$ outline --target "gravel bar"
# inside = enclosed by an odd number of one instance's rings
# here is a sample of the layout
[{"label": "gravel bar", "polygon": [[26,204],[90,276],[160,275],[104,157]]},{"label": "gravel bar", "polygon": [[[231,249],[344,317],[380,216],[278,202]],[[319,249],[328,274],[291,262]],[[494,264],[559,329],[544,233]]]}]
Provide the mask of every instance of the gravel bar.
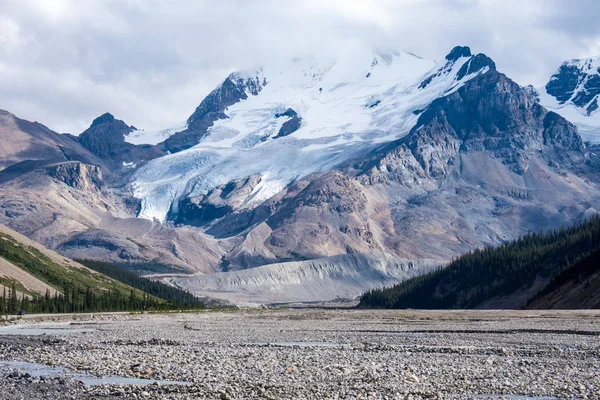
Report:
[{"label": "gravel bar", "polygon": [[[600,311],[417,311],[306,309],[224,311],[210,311],[195,313],[94,315],[48,317],[12,322],[20,324],[62,322],[60,328],[75,330],[70,334],[57,334],[56,329],[34,336],[0,334],[0,399],[381,399],[545,399],[600,399]],[[61,376],[33,374],[8,362],[32,363],[73,372]],[[82,376],[108,377],[103,384],[85,384]],[[118,384],[118,378],[135,378],[144,384]],[[182,384],[160,384],[173,380]]]}]

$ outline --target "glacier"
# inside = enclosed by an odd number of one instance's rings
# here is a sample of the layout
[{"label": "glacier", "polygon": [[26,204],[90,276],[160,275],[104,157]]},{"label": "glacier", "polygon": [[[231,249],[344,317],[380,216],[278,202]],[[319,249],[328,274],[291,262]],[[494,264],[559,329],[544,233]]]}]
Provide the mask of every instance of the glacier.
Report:
[{"label": "glacier", "polygon": [[[237,179],[258,175],[261,179],[240,208],[251,208],[271,197],[296,180],[312,173],[325,171],[371,150],[376,146],[402,138],[414,127],[422,111],[435,99],[455,91],[472,78],[487,71],[487,67],[460,75],[461,68],[473,59],[470,53],[457,55],[438,63],[401,51],[355,52],[338,60],[327,60],[305,57],[234,74],[235,82],[256,81],[266,83],[260,92],[246,90],[247,98],[225,109],[227,118],[216,120],[207,133],[194,147],[153,160],[138,169],[132,179],[133,194],[141,200],[140,217],[164,222],[169,212],[176,211],[178,199],[205,194],[213,188]],[[300,127],[287,136],[278,136],[278,132],[291,117],[282,114],[291,109],[300,117]],[[134,141],[156,140],[156,132],[147,140],[141,133]]]}]

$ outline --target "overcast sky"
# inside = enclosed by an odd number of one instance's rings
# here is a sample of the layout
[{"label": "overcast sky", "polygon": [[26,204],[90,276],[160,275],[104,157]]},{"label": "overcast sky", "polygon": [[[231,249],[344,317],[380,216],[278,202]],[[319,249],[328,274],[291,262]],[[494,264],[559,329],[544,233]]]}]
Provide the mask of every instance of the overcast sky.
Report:
[{"label": "overcast sky", "polygon": [[233,70],[254,67],[270,60],[309,54],[331,54],[362,46],[406,50],[429,59],[440,60],[456,45],[469,45],[474,52],[482,52],[494,59],[500,71],[522,84],[543,85],[564,59],[600,55],[600,1],[594,0],[413,0],[289,0],[212,0],[0,0],[0,107],[28,120],[36,120],[60,132],[80,133],[100,114],[107,111],[131,124],[148,129],[166,128],[185,120],[208,92]]}]

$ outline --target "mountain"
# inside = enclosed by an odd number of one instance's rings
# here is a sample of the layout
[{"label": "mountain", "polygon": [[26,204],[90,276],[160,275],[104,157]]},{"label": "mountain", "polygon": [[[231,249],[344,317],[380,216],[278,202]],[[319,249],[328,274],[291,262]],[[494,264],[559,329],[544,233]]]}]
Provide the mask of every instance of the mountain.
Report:
[{"label": "mountain", "polygon": [[595,144],[600,142],[600,114],[599,110],[600,82],[600,57],[584,59],[577,59],[565,61],[551,77],[545,87],[536,89],[541,103],[547,108],[558,113],[578,126],[581,134],[585,140]]},{"label": "mountain", "polygon": [[498,71],[492,59],[459,45],[438,64],[406,52],[390,51],[356,52],[337,59],[304,57],[231,74],[202,101],[182,128],[155,132],[139,131],[105,113],[78,137],[65,137],[102,164],[61,160],[3,178],[0,170],[0,222],[72,258],[112,262],[163,276],[164,280],[207,296],[236,298],[243,302],[314,301],[356,297],[366,290],[426,272],[476,248],[498,245],[528,233],[557,228],[597,213],[600,202],[600,167],[597,153],[584,142],[577,127],[557,113],[544,108],[534,90],[520,86]]},{"label": "mountain", "polygon": [[[429,260],[440,264],[476,247],[495,245],[525,233],[560,226],[597,211],[599,196],[594,164],[574,126],[557,114],[543,109],[529,92],[496,70],[493,61],[483,55],[472,56],[460,47],[449,54],[444,65],[425,75],[408,92],[422,90],[441,76],[445,82],[456,82],[461,76],[470,78],[446,91],[420,111],[414,126],[398,139],[348,155],[331,170],[309,174],[297,180],[276,195],[254,207],[245,200],[263,185],[263,176],[257,173],[209,190],[205,195],[185,197],[168,214],[175,222],[200,226],[213,236],[224,239],[241,236],[244,240],[224,257],[224,265],[229,272],[179,281],[186,287],[203,293],[259,291],[260,285],[278,287],[276,283],[267,284],[264,276],[272,277],[297,268],[293,262],[312,260],[310,270],[356,263],[350,256],[356,254],[389,254],[393,260]],[[278,290],[278,297],[296,302],[299,295],[292,282]],[[272,296],[253,293],[254,298],[272,302]],[[313,287],[312,278],[304,275],[305,287]],[[458,75],[449,79],[443,72],[454,70]],[[270,264],[251,271],[236,270]],[[339,276],[351,276],[350,272],[340,272]],[[284,282],[287,278],[279,277],[276,282]],[[277,156],[267,159],[276,163]],[[387,259],[388,268],[394,264]]]},{"label": "mountain", "polygon": [[2,139],[0,162],[5,168],[0,171],[0,222],[41,243],[70,257],[91,258],[107,261],[144,263],[154,270],[177,272],[211,271],[218,262],[221,251],[200,233],[184,229],[178,230],[135,217],[139,201],[132,197],[130,190],[126,185],[128,176],[139,163],[156,156],[155,147],[143,145],[137,146],[125,142],[124,137],[134,129],[107,113],[94,121],[89,129],[77,136],[59,134],[38,123],[31,123],[2,110],[0,114],[0,135]]},{"label": "mountain", "polygon": [[76,161],[68,161],[44,165],[5,176],[8,169],[0,172],[0,222],[52,249],[73,258],[144,264],[156,271],[184,272],[213,271],[221,256],[221,250],[200,232],[185,228],[179,229],[135,217],[138,203],[125,189],[114,184],[115,179],[105,180],[104,168]]},{"label": "mountain", "polygon": [[498,308],[598,308],[600,304],[600,291],[597,284],[600,275],[600,217],[596,216],[572,227],[539,234],[530,234],[496,248],[487,248],[469,253],[452,262],[448,266],[418,277],[407,280],[391,288],[370,290],[361,297],[360,307],[368,307],[430,309]]},{"label": "mountain", "polygon": [[[243,238],[225,257],[224,266],[231,270],[284,261],[307,260],[347,253],[391,253],[403,258],[431,258],[445,260],[470,248],[511,239],[516,234],[569,222],[598,202],[598,188],[579,174],[589,157],[575,127],[556,114],[545,111],[528,92],[497,71],[492,60],[482,54],[472,55],[468,48],[457,47],[437,66],[407,53],[378,54],[358,72],[342,62],[322,67],[305,61],[270,80],[267,67],[261,70],[267,82],[260,92],[226,109],[229,117],[216,121],[197,146],[150,162],[133,175],[134,195],[141,200],[140,216],[200,227],[216,239]],[[278,132],[293,117],[280,118],[290,108],[301,121],[299,129],[283,137]],[[433,249],[422,241],[423,235],[435,236],[440,248]],[[553,201],[547,201],[547,193],[564,193]],[[423,221],[426,212],[436,217]]]},{"label": "mountain", "polygon": [[77,139],[81,145],[101,159],[111,164],[113,170],[123,167],[132,167],[136,164],[164,155],[166,153],[155,146],[149,145],[137,145],[126,142],[126,137],[137,130],[135,127],[129,126],[122,121],[116,119],[109,113],[105,113],[94,120],[89,128],[78,136]]},{"label": "mountain", "polygon": [[[353,54],[339,60],[296,59],[283,65],[265,66],[257,71],[233,74],[204,100],[188,121],[196,121],[209,115],[212,125],[200,136],[195,138],[194,147],[155,160],[138,170],[133,178],[136,197],[142,200],[140,216],[163,221],[178,210],[178,200],[202,196],[212,189],[252,177],[260,177],[259,181],[249,183],[244,190],[250,190],[244,197],[235,196],[242,208],[252,208],[276,194],[296,180],[314,172],[330,170],[343,161],[365,154],[379,145],[406,135],[418,118],[418,113],[434,99],[459,86],[480,71],[467,71],[470,54],[453,54],[430,78],[430,83],[419,86],[422,78],[436,64],[408,53],[394,52],[376,52],[368,54]],[[297,131],[290,132],[290,126],[297,126]],[[226,107],[227,115],[220,111]]]}]

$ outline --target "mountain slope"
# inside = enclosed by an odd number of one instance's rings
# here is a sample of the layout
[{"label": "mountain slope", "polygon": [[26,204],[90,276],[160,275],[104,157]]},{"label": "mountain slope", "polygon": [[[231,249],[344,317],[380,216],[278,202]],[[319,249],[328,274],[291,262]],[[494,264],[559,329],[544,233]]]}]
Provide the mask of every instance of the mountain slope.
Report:
[{"label": "mountain slope", "polygon": [[[462,308],[524,308],[528,306],[539,308],[568,306],[572,308],[588,307],[597,305],[600,289],[591,285],[597,278],[597,264],[600,247],[600,217],[596,216],[572,227],[541,234],[531,234],[496,248],[488,248],[467,254],[436,271],[411,279],[391,288],[371,290],[361,297],[360,307],[447,309]],[[589,280],[589,285],[582,284],[592,297],[585,299],[575,289],[582,287],[573,283],[576,279]]]},{"label": "mountain slope", "polygon": [[106,263],[90,263],[94,270],[69,259],[30,240],[24,236],[0,224],[0,305],[3,311],[14,313],[19,308],[29,312],[76,312],[162,309],[183,307],[190,308],[203,308],[203,303],[190,294],[179,289],[146,279]]},{"label": "mountain slope", "polygon": [[211,240],[201,233],[186,228],[178,229],[135,217],[136,203],[123,191],[110,185],[111,181],[105,181],[101,168],[77,162],[51,164],[2,183],[0,193],[0,222],[39,242],[72,258],[91,259],[114,262],[131,262],[156,265],[170,271],[212,271],[218,264],[222,252]]},{"label": "mountain slope", "polygon": [[596,250],[589,255],[575,262],[555,277],[544,290],[537,294],[535,298],[528,307],[532,309],[572,309],[583,308],[596,309],[600,308],[600,250]]},{"label": "mountain slope", "polygon": [[427,272],[438,265],[434,260],[420,260],[416,261],[404,260],[382,255],[348,254],[312,260],[271,264],[245,270],[216,273],[201,276],[173,278],[163,278],[202,297],[219,298],[239,304],[305,303],[354,299],[366,290],[394,282],[399,282],[410,277]]},{"label": "mountain slope", "polygon": [[57,291],[51,286],[6,260],[0,257],[0,293],[2,293],[6,290],[10,290],[14,286],[18,296],[35,294],[39,295],[43,295],[47,292],[54,296]]},{"label": "mountain slope", "polygon": [[[21,119],[6,111],[0,109],[0,132],[2,132],[2,146],[0,146],[0,171],[4,170],[13,165],[12,174],[25,170],[29,170],[33,167],[61,161],[80,161],[91,165],[104,166],[102,160],[92,154],[67,135],[62,135],[52,131],[43,125],[36,122],[32,123],[28,121]],[[4,171],[6,177],[8,171]]]},{"label": "mountain slope", "polygon": [[[124,296],[128,296],[132,288],[102,274],[94,272],[86,267],[67,258],[34,242],[22,235],[0,224],[0,257],[4,260],[35,278],[52,287],[56,291],[63,293],[77,287],[88,287],[97,294],[101,294],[111,290],[119,293]],[[45,294],[37,290],[30,290],[28,294],[32,292],[39,294]],[[29,284],[25,282],[21,285],[26,288]],[[141,297],[143,293],[138,291],[136,294]],[[17,279],[16,274],[11,277]]]}]

